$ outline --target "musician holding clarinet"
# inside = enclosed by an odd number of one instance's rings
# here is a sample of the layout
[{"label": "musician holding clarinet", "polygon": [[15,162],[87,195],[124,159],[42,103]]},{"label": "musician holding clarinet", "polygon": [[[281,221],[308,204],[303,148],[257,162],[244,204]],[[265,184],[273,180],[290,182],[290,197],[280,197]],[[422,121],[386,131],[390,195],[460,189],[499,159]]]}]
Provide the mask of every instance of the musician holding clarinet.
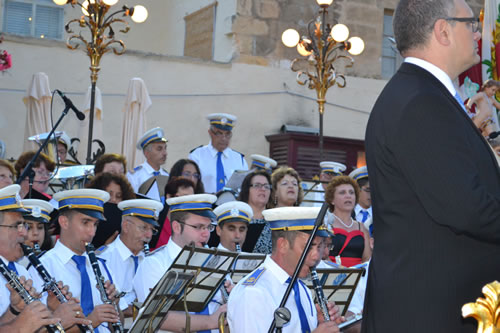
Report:
[{"label": "musician holding clarinet", "polygon": [[[264,218],[269,222],[272,233],[272,253],[261,266],[244,278],[233,288],[228,301],[228,320],[230,331],[239,333],[252,332],[268,332],[274,317],[274,312],[278,307],[284,295],[300,257],[305,248],[316,218],[319,212],[319,208],[307,207],[282,207],[263,211]],[[338,306],[324,301],[321,306],[315,305],[311,293],[304,283],[298,279],[295,283],[285,306],[291,313],[290,321],[283,328],[283,332],[339,332],[337,325],[346,319],[340,317]],[[320,227],[298,276],[304,279],[321,259],[320,249],[323,237],[328,237],[328,233],[324,228]],[[323,315],[321,307],[328,315],[330,320]]]},{"label": "musician holding clarinet", "polygon": [[[122,321],[121,314],[115,305],[119,304],[119,308],[123,309],[127,307],[126,303],[116,297],[117,289],[113,283],[113,273],[101,259],[93,265],[87,252],[86,245],[91,242],[95,234],[98,222],[106,223],[103,213],[103,204],[109,200],[109,194],[104,191],[92,189],[80,189],[57,192],[53,198],[59,202],[59,214],[58,221],[61,229],[60,238],[53,248],[39,259],[50,276],[67,284],[74,297],[80,300],[82,312],[77,315],[91,320],[94,331],[99,333],[110,332],[120,332],[119,327]],[[36,268],[32,266],[29,271],[34,281],[34,285],[39,291],[46,282],[37,273]],[[102,276],[96,276],[96,264]]]},{"label": "musician holding clarinet", "polygon": [[220,239],[218,249],[228,251],[237,252],[236,243],[241,247],[245,241],[249,223],[253,216],[253,209],[247,204],[240,201],[231,201],[223,204],[214,209],[214,212],[217,217],[217,223],[216,232]]},{"label": "musician holding clarinet", "polygon": [[132,316],[132,304],[137,298],[132,282],[139,266],[147,255],[145,248],[149,243],[151,239],[158,231],[159,224],[157,222],[160,211],[164,208],[160,201],[144,199],[133,199],[123,201],[118,204],[118,208],[122,211],[122,216],[121,231],[119,235],[112,243],[107,246],[103,246],[96,251],[101,258],[105,260],[107,265],[115,274],[115,281],[122,289],[120,290],[127,293],[123,298],[129,307],[124,312],[125,317]]}]

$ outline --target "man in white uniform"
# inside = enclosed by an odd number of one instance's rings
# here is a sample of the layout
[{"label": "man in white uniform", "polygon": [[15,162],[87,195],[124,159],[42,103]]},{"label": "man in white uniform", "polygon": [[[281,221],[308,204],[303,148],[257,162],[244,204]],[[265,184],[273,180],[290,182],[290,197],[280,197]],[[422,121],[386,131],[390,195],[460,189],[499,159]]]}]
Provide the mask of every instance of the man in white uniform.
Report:
[{"label": "man in white uniform", "polygon": [[239,201],[230,201],[219,206],[213,211],[217,217],[217,225],[216,230],[217,234],[220,238],[220,242],[218,248],[223,250],[235,252],[236,250],[236,243],[238,243],[241,249],[245,240],[248,229],[248,225],[253,216],[252,208],[246,203]]},{"label": "man in white uniform", "polygon": [[133,199],[120,202],[117,207],[122,211],[122,217],[121,232],[117,238],[108,246],[104,246],[99,249],[99,257],[106,260],[106,264],[115,274],[114,278],[117,284],[121,286],[121,291],[127,293],[123,298],[128,305],[125,316],[132,316],[132,310],[131,306],[137,297],[133,287],[133,280],[138,268],[145,258],[144,248],[144,244],[148,244],[154,234],[158,232],[158,216],[163,207],[159,201],[144,199]]},{"label": "man in white uniform", "polygon": [[[239,333],[252,332],[267,332],[274,318],[274,311],[278,308],[283,296],[310,235],[308,233],[313,229],[315,220],[319,212],[319,208],[311,207],[283,207],[263,211],[264,218],[270,223],[272,234],[272,253],[261,266],[240,281],[230,294],[228,305],[228,320],[230,331]],[[309,289],[298,279],[293,286],[293,290],[285,305],[291,313],[291,319],[283,328],[283,332],[340,332],[335,322],[344,320],[338,316],[338,308],[329,303],[329,310],[332,321],[326,322],[319,316]],[[310,272],[310,267],[315,266],[321,257],[320,251],[322,241],[321,237],[329,236],[324,228],[320,228],[315,238],[298,276],[300,278],[305,278]]]},{"label": "man in white uniform", "polygon": [[156,127],[146,132],[137,142],[137,149],[142,150],[147,160],[127,173],[127,177],[133,188],[136,193],[144,194],[153,199],[160,201],[164,200],[164,188],[169,176],[168,172],[161,167],[166,162],[167,156],[167,141],[162,128]]},{"label": "man in white uniform", "polygon": [[218,113],[208,115],[207,118],[210,122],[210,127],[208,131],[211,140],[208,145],[197,147],[190,152],[189,158],[197,163],[200,169],[203,183],[207,193],[215,193],[220,191],[229,180],[235,170],[248,170],[248,166],[243,154],[233,150],[229,146],[232,135],[232,131],[237,119],[234,115]]},{"label": "man in white uniform", "polygon": [[358,202],[355,207],[354,212],[353,218],[358,221],[363,222],[370,232],[370,235],[373,236],[372,214],[371,199],[370,185],[369,183],[367,167],[363,165],[363,167],[353,170],[349,175],[349,177],[353,178],[358,184],[360,188]]},{"label": "man in white uniform", "polygon": [[314,202],[313,206],[317,207],[321,207],[324,201],[324,193],[327,186],[330,181],[335,177],[343,174],[346,169],[345,165],[341,163],[329,161],[322,161],[320,165],[321,170],[319,178],[321,182],[321,186],[317,186],[313,189],[320,192],[314,192]]}]

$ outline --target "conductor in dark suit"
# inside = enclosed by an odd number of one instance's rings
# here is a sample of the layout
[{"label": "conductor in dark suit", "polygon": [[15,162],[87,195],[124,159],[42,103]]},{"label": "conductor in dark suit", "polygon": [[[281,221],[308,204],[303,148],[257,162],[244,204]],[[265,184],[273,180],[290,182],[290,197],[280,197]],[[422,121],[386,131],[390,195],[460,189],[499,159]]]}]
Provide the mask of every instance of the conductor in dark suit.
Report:
[{"label": "conductor in dark suit", "polygon": [[477,41],[480,37],[477,20],[464,0],[403,0],[398,4],[394,17],[394,31],[398,49],[405,58],[405,62],[383,90],[372,110],[366,133],[367,163],[372,191],[374,231],[376,240],[369,273],[362,332],[440,332],[475,332],[476,325],[474,319],[461,319],[461,306],[480,297],[482,285],[500,279],[500,170],[487,143],[467,115],[452,83],[458,75],[479,61]]}]

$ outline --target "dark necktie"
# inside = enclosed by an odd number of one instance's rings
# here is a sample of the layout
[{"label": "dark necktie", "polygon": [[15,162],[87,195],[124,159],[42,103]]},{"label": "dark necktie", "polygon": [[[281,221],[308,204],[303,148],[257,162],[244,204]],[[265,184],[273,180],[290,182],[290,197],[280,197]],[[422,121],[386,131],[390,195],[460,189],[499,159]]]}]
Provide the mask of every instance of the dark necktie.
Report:
[{"label": "dark necktie", "polygon": [[[293,286],[294,297],[299,314],[299,317],[301,325],[301,329],[303,333],[307,333],[311,332],[308,322],[306,314],[301,302],[300,295],[299,283],[303,283],[299,280],[296,280],[296,281]],[[286,282],[286,283],[290,283],[292,278],[288,278]]]},{"label": "dark necktie", "polygon": [[218,152],[217,155],[216,174],[217,172],[217,183],[216,190],[217,192],[221,190],[224,186],[225,185],[225,181],[224,168],[222,162],[222,152]]},{"label": "dark necktie", "polygon": [[364,210],[361,210],[362,216],[362,221],[360,222],[365,222],[368,218],[368,211]]},{"label": "dark necktie", "polygon": [[86,256],[81,256],[73,255],[72,260],[76,263],[77,267],[80,272],[81,276],[81,289],[80,302],[85,316],[88,316],[92,312],[94,307],[93,304],[92,294],[90,281],[89,276],[86,269]]},{"label": "dark necktie", "polygon": [[7,267],[17,275],[19,275],[19,273],[16,268],[14,262],[9,262]]},{"label": "dark necktie", "polygon": [[138,256],[131,255],[132,258],[134,262],[134,271],[136,274],[138,267]]}]

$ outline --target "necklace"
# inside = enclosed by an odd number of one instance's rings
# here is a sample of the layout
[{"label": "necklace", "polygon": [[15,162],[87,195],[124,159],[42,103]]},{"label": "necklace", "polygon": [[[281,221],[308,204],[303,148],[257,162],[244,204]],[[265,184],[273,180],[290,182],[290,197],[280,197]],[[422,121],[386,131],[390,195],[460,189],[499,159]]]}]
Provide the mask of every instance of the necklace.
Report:
[{"label": "necklace", "polygon": [[341,220],[343,219],[341,219],[333,213],[332,213],[335,218],[343,225],[347,228],[351,228],[353,226],[354,222],[354,220],[352,218],[351,216],[351,221],[350,225],[348,225]]}]

